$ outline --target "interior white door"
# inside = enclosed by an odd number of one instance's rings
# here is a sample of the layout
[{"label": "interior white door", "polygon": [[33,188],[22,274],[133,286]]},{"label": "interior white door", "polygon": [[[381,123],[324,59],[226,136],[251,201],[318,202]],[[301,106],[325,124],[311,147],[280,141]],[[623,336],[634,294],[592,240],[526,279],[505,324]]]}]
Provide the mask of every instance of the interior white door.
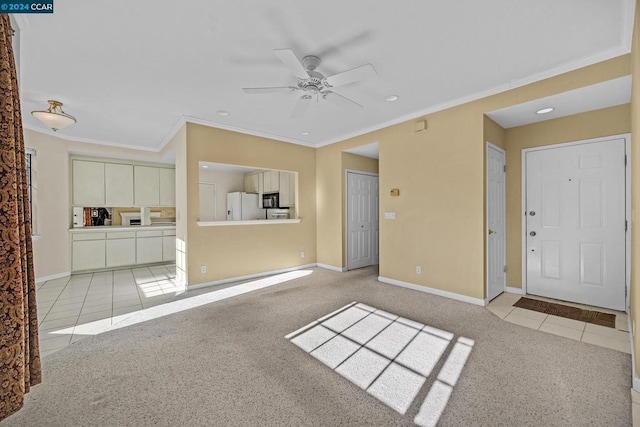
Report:
[{"label": "interior white door", "polygon": [[589,143],[527,152],[526,157],[526,243],[527,293],[619,310],[625,310],[626,225],[625,204],[625,139],[613,139],[606,141]]},{"label": "interior white door", "polygon": [[377,212],[378,198],[378,177],[354,172],[347,172],[347,270],[370,266],[378,263],[378,216]]},{"label": "interior white door", "polygon": [[486,162],[487,178],[487,231],[487,298],[491,300],[501,294],[505,288],[506,242],[506,223],[505,218],[506,214],[505,199],[505,152],[487,144]]}]

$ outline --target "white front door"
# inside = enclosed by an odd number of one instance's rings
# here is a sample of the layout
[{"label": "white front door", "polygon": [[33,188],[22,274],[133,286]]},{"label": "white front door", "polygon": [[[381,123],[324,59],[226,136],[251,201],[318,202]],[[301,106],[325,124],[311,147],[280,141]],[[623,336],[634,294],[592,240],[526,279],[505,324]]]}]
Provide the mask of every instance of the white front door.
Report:
[{"label": "white front door", "polygon": [[619,310],[625,310],[626,227],[625,202],[625,140],[620,138],[609,140],[526,152],[526,243],[527,293]]},{"label": "white front door", "polygon": [[490,301],[501,294],[505,289],[506,243],[506,223],[505,218],[506,214],[505,199],[505,152],[487,143],[486,163],[487,177],[487,230],[487,297]]},{"label": "white front door", "polygon": [[378,176],[371,175],[354,172],[347,172],[347,213],[346,217],[347,233],[347,270],[378,264]]}]

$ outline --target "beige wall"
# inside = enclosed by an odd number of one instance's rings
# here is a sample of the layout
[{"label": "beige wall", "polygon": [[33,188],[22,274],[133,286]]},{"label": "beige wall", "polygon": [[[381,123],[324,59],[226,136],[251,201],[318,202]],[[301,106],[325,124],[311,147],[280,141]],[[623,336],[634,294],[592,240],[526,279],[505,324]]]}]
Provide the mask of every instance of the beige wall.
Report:
[{"label": "beige wall", "polygon": [[[303,265],[316,262],[316,149],[193,124],[187,124],[187,183],[188,193],[187,227],[188,231],[187,252],[189,258],[188,269],[188,285],[195,285],[213,281]],[[199,227],[197,223],[198,211],[198,161],[250,166],[259,169],[271,169],[298,172],[299,203],[298,210],[301,222],[297,224],[284,224]],[[201,273],[200,265],[207,265],[207,273]],[[304,250],[305,258],[299,257]]]},{"label": "beige wall", "polygon": [[618,106],[508,129],[506,131],[506,162],[507,166],[506,181],[507,239],[507,287],[522,288],[522,164],[522,149],[614,135],[628,133],[631,129],[630,104]]},{"label": "beige wall", "polygon": [[632,344],[634,348],[635,358],[635,370],[636,377],[640,371],[640,339],[636,330],[640,309],[640,273],[638,269],[640,265],[640,136],[640,90],[640,1],[637,1],[635,11],[636,15],[633,35],[632,52],[632,86],[631,109],[631,162],[632,218],[631,278],[630,295],[630,316],[632,324],[633,338]]},{"label": "beige wall", "polygon": [[[216,221],[226,221],[226,211],[227,193],[232,192],[240,192],[244,191],[244,173],[240,172],[228,172],[203,169],[201,167],[199,175],[199,182],[216,183]],[[199,205],[198,207],[198,212],[201,212]]]},{"label": "beige wall", "polygon": [[[318,149],[317,157],[318,183],[318,262],[338,266],[342,259],[342,235],[341,231],[343,204],[341,185],[340,157],[343,150],[377,141],[380,146],[380,211],[397,211],[397,220],[380,220],[380,276],[452,292],[479,299],[485,298],[485,270],[484,253],[485,225],[484,192],[485,113],[520,103],[627,75],[630,71],[630,55],[619,57],[506,92],[425,116],[428,126],[426,131],[415,133],[413,120]],[[400,197],[389,197],[391,188],[400,188]],[[416,265],[422,266],[422,275],[415,274]],[[489,124],[487,136],[496,129]]]},{"label": "beige wall", "polygon": [[38,187],[37,200],[38,209],[37,226],[36,230],[40,237],[34,241],[34,265],[36,278],[69,273],[70,269],[70,254],[68,230],[72,224],[70,203],[71,183],[69,160],[70,154],[79,155],[143,161],[164,162],[163,153],[158,153],[70,141],[62,138],[29,130],[24,130],[25,147],[36,150],[33,174],[34,172]]},{"label": "beige wall", "polygon": [[484,141],[489,142],[505,150],[506,150],[506,142],[505,129],[492,120],[492,119],[485,115],[484,118],[483,128],[484,136]]},{"label": "beige wall", "polygon": [[[350,153],[342,152],[342,183],[341,185],[343,194],[342,199],[346,205],[347,201],[346,182],[346,171],[348,170],[359,171],[377,174],[379,169],[378,166],[378,160]],[[347,259],[345,235],[346,225],[346,209],[343,209],[342,214],[342,226],[341,231],[343,252],[341,265],[337,266],[343,268],[347,266]]]}]

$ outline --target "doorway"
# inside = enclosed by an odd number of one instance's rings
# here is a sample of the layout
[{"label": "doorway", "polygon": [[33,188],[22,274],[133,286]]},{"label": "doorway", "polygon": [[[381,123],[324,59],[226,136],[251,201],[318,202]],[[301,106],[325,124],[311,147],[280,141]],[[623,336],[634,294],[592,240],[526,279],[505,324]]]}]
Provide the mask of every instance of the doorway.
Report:
[{"label": "doorway", "polygon": [[487,300],[491,300],[504,292],[506,284],[506,216],[505,181],[505,151],[487,141],[486,148],[486,216],[487,220],[486,227],[487,263],[486,267],[487,295]]},{"label": "doorway", "polygon": [[346,242],[347,270],[355,269],[379,264],[379,215],[378,211],[379,201],[379,175],[364,172],[347,170],[346,184],[347,188],[347,197],[345,221],[346,225]]},{"label": "doorway", "polygon": [[626,307],[627,259],[627,177],[626,158],[627,142],[625,137],[611,137],[523,150],[523,199],[524,204],[523,271],[527,293],[568,301],[624,311]]}]

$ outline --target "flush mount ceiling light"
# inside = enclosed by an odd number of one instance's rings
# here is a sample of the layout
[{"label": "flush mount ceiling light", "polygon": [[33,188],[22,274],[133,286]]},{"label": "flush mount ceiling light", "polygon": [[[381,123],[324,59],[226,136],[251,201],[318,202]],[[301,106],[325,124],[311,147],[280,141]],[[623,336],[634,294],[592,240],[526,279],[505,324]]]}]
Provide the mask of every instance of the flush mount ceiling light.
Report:
[{"label": "flush mount ceiling light", "polygon": [[555,110],[555,108],[553,107],[546,107],[548,108],[543,108],[539,110],[536,111],[536,114],[546,114],[551,112]]},{"label": "flush mount ceiling light", "polygon": [[310,134],[310,132],[308,131],[304,131],[300,133],[305,136],[311,135]]},{"label": "flush mount ceiling light", "polygon": [[398,100],[399,98],[399,96],[395,95],[390,95],[385,98],[385,101],[390,102],[394,102]]},{"label": "flush mount ceiling light", "polygon": [[219,110],[215,113],[218,114],[220,116],[228,116],[231,114],[228,111],[224,110]]},{"label": "flush mount ceiling light", "polygon": [[55,131],[76,123],[76,118],[64,112],[61,108],[63,104],[61,102],[53,100],[48,100],[49,108],[43,111],[32,111],[31,114],[41,121],[46,126]]}]

